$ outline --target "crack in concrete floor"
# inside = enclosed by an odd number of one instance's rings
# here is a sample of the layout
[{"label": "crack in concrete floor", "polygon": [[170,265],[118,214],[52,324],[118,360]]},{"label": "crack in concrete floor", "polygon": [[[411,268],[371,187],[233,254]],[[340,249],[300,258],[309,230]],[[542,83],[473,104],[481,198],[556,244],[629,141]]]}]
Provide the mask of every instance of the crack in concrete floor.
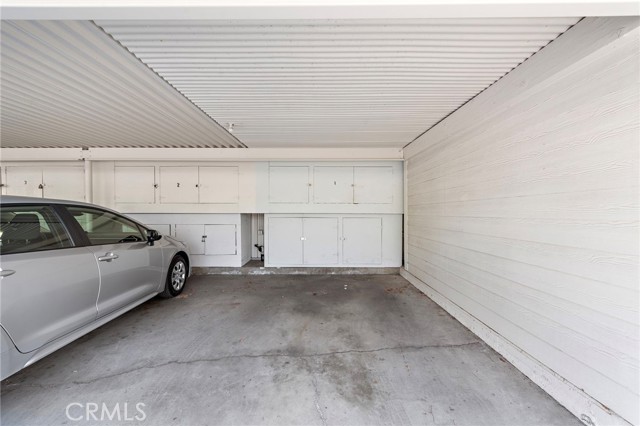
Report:
[{"label": "crack in concrete floor", "polygon": [[355,349],[320,353],[308,354],[269,353],[261,354],[247,354],[233,355],[211,358],[201,358],[189,360],[171,360],[166,362],[150,365],[145,365],[84,381],[73,381],[64,383],[50,384],[46,385],[40,384],[34,384],[12,383],[7,384],[2,393],[5,394],[21,387],[30,387],[44,389],[51,389],[71,384],[78,385],[85,385],[94,383],[100,381],[110,379],[142,370],[160,368],[172,365],[189,365],[199,363],[207,363],[223,361],[231,359],[252,358],[286,358],[303,359],[348,354],[365,354],[389,351],[405,351],[403,350],[417,351],[428,349],[469,347],[484,344],[480,341],[476,340],[475,341],[453,344],[427,345],[415,345],[388,347],[366,350],[359,350]]}]

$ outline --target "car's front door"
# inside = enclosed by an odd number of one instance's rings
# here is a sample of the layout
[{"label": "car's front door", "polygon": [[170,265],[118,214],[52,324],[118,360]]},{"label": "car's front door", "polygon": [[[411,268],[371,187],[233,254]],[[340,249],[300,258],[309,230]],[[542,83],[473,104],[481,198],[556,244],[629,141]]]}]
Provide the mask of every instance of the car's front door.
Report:
[{"label": "car's front door", "polygon": [[89,247],[97,261],[100,273],[100,291],[97,304],[99,318],[157,292],[159,287],[162,274],[162,250],[156,246],[148,246],[146,237],[136,223],[126,218],[105,210],[90,207],[78,206],[68,206],[67,210],[84,231],[90,243]]},{"label": "car's front door", "polygon": [[54,210],[47,205],[26,205],[22,206],[2,205],[0,209],[2,219],[0,237],[0,322],[21,352],[30,352],[95,320],[97,315],[96,303],[99,289],[99,276],[97,263],[92,254],[84,247],[77,247]]}]

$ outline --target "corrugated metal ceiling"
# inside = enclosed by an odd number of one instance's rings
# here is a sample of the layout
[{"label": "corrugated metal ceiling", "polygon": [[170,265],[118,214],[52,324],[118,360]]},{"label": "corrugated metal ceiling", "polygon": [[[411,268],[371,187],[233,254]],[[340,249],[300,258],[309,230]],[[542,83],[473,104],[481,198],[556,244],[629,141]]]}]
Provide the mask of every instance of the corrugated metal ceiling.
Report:
[{"label": "corrugated metal ceiling", "polygon": [[[1,21],[1,146],[9,147],[237,147],[245,145],[251,147],[396,147],[404,146],[576,23],[579,18],[472,19],[191,21]],[[222,128],[233,122],[233,135]]]},{"label": "corrugated metal ceiling", "polygon": [[255,21],[100,21],[96,23],[208,114],[222,124],[233,123],[235,135],[249,147],[317,147],[338,146],[361,147],[402,147],[515,67],[577,22],[580,18],[503,18],[499,19],[474,19]]},{"label": "corrugated metal ceiling", "polygon": [[240,147],[241,143],[90,21],[2,21],[0,134],[2,147]]}]

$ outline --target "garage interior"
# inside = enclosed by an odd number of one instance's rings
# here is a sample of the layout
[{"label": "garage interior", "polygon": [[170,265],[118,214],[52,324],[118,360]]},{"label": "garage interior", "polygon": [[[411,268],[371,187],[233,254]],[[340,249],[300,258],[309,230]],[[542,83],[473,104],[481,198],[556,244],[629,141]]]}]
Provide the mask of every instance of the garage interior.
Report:
[{"label": "garage interior", "polygon": [[398,5],[389,0],[370,4],[304,2],[297,5],[224,3],[103,6],[89,0],[64,6],[12,1],[2,5],[0,68],[0,182],[2,194],[86,201],[118,210],[188,244],[195,273],[183,295],[171,301],[151,300],[1,383],[3,424],[63,424],[69,402],[145,403],[147,417],[138,424],[293,424],[640,425],[638,222],[640,139],[640,14],[637,2],[512,2],[508,3],[416,1]]}]

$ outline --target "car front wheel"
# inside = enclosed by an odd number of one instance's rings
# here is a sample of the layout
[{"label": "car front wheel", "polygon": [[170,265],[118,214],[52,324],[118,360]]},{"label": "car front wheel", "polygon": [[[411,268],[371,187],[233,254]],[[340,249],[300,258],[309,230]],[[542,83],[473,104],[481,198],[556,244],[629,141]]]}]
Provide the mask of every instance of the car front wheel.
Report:
[{"label": "car front wheel", "polygon": [[188,272],[186,260],[181,255],[176,255],[173,259],[169,267],[164,291],[159,295],[164,298],[170,298],[179,295],[183,290],[188,276]]}]

